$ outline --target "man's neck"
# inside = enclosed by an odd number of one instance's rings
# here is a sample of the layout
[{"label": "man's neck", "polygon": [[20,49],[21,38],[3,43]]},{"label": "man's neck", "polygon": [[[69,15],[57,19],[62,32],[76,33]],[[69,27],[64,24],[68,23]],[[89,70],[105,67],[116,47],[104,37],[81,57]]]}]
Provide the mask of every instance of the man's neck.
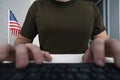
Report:
[{"label": "man's neck", "polygon": [[67,2],[72,0],[57,0],[55,1]]}]

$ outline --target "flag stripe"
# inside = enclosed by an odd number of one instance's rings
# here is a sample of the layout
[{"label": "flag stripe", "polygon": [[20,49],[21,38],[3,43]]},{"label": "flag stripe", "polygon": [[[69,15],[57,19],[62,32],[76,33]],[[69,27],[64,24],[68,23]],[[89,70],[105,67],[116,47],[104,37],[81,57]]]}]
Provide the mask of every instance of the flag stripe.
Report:
[{"label": "flag stripe", "polygon": [[21,28],[13,27],[8,28],[11,30],[17,29],[15,30],[21,30]]},{"label": "flag stripe", "polygon": [[17,22],[9,22],[9,24],[14,24],[19,25]]},{"label": "flag stripe", "polygon": [[18,28],[22,28],[17,25],[10,25],[9,29],[11,27],[16,28],[14,27]]}]

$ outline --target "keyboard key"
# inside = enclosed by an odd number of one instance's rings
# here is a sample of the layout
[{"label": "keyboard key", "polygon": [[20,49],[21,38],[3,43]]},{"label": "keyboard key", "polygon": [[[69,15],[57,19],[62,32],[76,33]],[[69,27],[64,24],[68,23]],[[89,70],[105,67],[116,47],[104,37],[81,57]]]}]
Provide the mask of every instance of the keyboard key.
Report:
[{"label": "keyboard key", "polygon": [[40,80],[40,74],[32,72],[29,73],[28,72],[24,79],[25,80]]},{"label": "keyboard key", "polygon": [[100,74],[97,73],[93,73],[91,74],[94,79],[97,80],[109,80],[111,79],[104,74],[100,73]]},{"label": "keyboard key", "polygon": [[75,75],[71,74],[73,73],[69,74],[68,72],[67,76],[67,80],[75,80]]},{"label": "keyboard key", "polygon": [[89,68],[79,68],[81,73],[91,73],[91,69]]},{"label": "keyboard key", "polygon": [[114,74],[113,77],[114,80],[120,80],[120,75],[118,74]]},{"label": "keyboard key", "polygon": [[14,73],[14,75],[11,75],[13,76],[9,79],[12,80],[23,80],[26,74],[24,73]]},{"label": "keyboard key", "polygon": [[1,73],[0,71],[0,80],[7,80],[11,77],[13,73],[8,73],[10,72],[5,73],[7,72],[3,72]]},{"label": "keyboard key", "polygon": [[77,80],[82,80],[80,79],[85,80],[91,80],[91,78],[89,74],[79,73],[77,73],[76,76]]}]

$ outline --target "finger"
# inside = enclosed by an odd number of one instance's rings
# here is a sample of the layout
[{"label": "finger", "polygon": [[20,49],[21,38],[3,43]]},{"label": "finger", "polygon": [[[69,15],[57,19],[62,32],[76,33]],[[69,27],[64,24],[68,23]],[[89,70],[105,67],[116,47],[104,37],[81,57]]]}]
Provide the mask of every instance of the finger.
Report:
[{"label": "finger", "polygon": [[108,57],[113,57],[114,56],[112,52],[111,54],[111,50],[113,50],[112,47],[115,41],[116,43],[116,40],[114,39],[109,39],[105,41],[105,55]]},{"label": "finger", "polygon": [[117,67],[120,68],[120,45],[118,49],[118,46],[115,50],[114,48],[115,51],[114,52],[114,60]]},{"label": "finger", "polygon": [[38,49],[40,48],[35,45],[30,43],[25,45],[27,46],[27,47],[32,54],[34,58],[36,64],[40,64],[43,63],[43,55],[40,49]]},{"label": "finger", "polygon": [[102,66],[106,65],[105,64],[105,43],[103,39],[99,38],[96,39],[92,42],[91,49],[93,56],[94,61],[97,65]]},{"label": "finger", "polygon": [[52,59],[52,57],[51,57],[49,52],[45,51],[42,51],[43,55],[43,57],[44,57],[46,61],[51,61]]},{"label": "finger", "polygon": [[4,44],[0,46],[0,62],[1,62],[6,59],[8,58],[6,57],[10,56],[8,55],[14,53],[15,51],[13,47],[14,46],[12,46],[9,44]]},{"label": "finger", "polygon": [[19,68],[24,68],[28,65],[29,61],[28,56],[28,52],[27,48],[24,44],[20,44],[15,47],[16,51],[16,67]]},{"label": "finger", "polygon": [[90,52],[90,50],[89,47],[82,57],[83,64],[84,63],[88,63],[92,62],[92,58]]},{"label": "finger", "polygon": [[118,68],[120,68],[120,41],[118,40],[111,40],[111,43],[109,43],[110,47],[111,54],[113,55],[115,63]]}]

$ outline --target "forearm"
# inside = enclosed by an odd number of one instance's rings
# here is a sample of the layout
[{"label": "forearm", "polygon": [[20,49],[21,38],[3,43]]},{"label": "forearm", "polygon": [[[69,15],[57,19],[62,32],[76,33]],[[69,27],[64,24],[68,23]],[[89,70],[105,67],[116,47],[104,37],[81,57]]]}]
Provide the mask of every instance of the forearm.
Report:
[{"label": "forearm", "polygon": [[93,41],[94,40],[98,38],[101,38],[106,41],[107,40],[109,39],[109,36],[108,36],[106,31],[104,31],[98,34],[99,35],[94,36],[94,37]]},{"label": "forearm", "polygon": [[30,40],[26,38],[21,35],[19,35],[17,39],[15,41],[14,46],[18,45],[19,44],[32,43],[32,40]]}]

